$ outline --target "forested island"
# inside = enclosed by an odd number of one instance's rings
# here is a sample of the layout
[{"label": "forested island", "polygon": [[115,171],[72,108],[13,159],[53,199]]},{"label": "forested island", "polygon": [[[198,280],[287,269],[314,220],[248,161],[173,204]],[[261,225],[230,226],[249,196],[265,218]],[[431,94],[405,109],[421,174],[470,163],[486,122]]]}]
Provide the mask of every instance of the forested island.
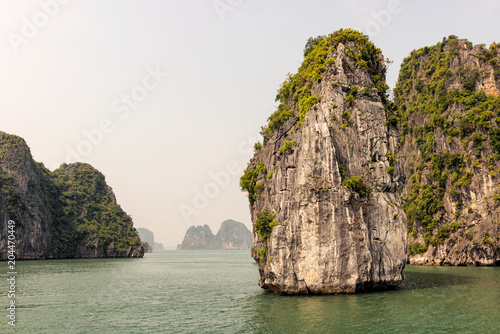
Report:
[{"label": "forested island", "polygon": [[21,137],[0,132],[0,260],[7,260],[8,222],[15,221],[16,259],[100,258],[105,257],[142,257],[144,253],[141,241],[130,216],[126,214],[117,202],[113,191],[106,183],[104,175],[90,165],[84,163],[64,164],[51,173],[42,163],[34,162],[29,147]]}]

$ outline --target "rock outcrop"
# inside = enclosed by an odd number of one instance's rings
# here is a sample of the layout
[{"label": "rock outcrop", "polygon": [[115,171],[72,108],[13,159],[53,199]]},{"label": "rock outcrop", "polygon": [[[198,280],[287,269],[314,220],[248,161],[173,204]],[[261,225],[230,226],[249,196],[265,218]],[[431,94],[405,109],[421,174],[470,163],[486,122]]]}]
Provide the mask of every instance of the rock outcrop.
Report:
[{"label": "rock outcrop", "polygon": [[220,229],[215,236],[208,225],[198,226],[191,226],[187,231],[183,241],[177,248],[179,250],[237,250],[250,249],[252,242],[252,234],[244,224],[233,220],[227,220],[222,223]]},{"label": "rock outcrop", "polygon": [[399,157],[403,159],[407,182],[403,191],[404,207],[408,217],[409,228],[409,261],[413,264],[442,265],[500,265],[500,259],[500,131],[499,127],[500,119],[500,44],[493,44],[488,48],[483,45],[474,45],[468,41],[451,36],[436,45],[415,50],[403,62],[395,92],[395,106],[401,131]]},{"label": "rock outcrop", "polygon": [[[450,265],[500,265],[500,259],[500,154],[500,44],[493,43],[489,48],[450,36],[434,46],[415,50],[403,63],[392,103],[387,101],[384,59],[366,37],[352,30],[342,30],[329,36],[309,40],[305,52],[305,59],[297,74],[289,76],[278,92],[277,99],[281,103],[262,132],[264,143],[255,145],[255,154],[240,181],[241,189],[248,192],[254,231],[252,255],[259,264],[260,285],[277,293],[293,294],[312,293],[347,293],[396,286],[402,279],[405,251],[411,264]],[[407,248],[407,232],[410,243]]]},{"label": "rock outcrop", "polygon": [[164,250],[163,244],[155,241],[154,233],[151,231],[145,228],[137,228],[141,241],[146,242],[147,242],[150,247],[151,247],[151,251],[156,250]]},{"label": "rock outcrop", "polygon": [[268,126],[263,128],[264,144],[256,144],[255,154],[241,179],[240,186],[249,194],[251,217],[254,225],[252,255],[259,265],[261,287],[280,294],[317,294],[350,293],[395,287],[402,281],[406,257],[406,220],[398,193],[405,183],[400,163],[394,160],[392,155],[397,145],[397,131],[388,128],[386,115],[387,103],[384,57],[365,36],[353,30],[342,30],[323,39],[309,51],[298,73],[288,78],[279,90],[277,98],[281,103],[276,112],[270,117]]},{"label": "rock outcrop", "polygon": [[142,257],[143,253],[139,238],[130,218],[119,206],[111,189],[106,183],[103,175],[89,165],[80,163],[62,166],[53,172],[33,160],[29,149],[24,140],[16,136],[0,132],[0,260],[7,260],[8,223],[11,219],[15,224],[16,259],[90,258],[101,257]]},{"label": "rock outcrop", "polygon": [[213,241],[214,249],[227,250],[241,250],[250,249],[252,245],[252,233],[243,223],[232,220],[225,220],[221,225],[219,230],[215,236]]},{"label": "rock outcrop", "polygon": [[144,249],[145,254],[146,253],[150,253],[153,252],[153,248],[148,242],[144,241],[141,242],[141,243]]},{"label": "rock outcrop", "polygon": [[23,139],[0,132],[0,255],[0,260],[7,260],[8,221],[12,219],[15,223],[16,259],[44,259],[52,256],[51,248],[54,237],[52,231],[50,202],[44,201],[42,191],[33,191],[33,187],[39,189],[47,183],[48,177],[41,165],[33,161],[30,151]]},{"label": "rock outcrop", "polygon": [[205,224],[206,225],[200,226],[193,226],[189,227],[186,233],[182,243],[177,246],[177,250],[212,250],[213,248],[212,243],[214,236],[209,226]]},{"label": "rock outcrop", "polygon": [[142,242],[146,242],[150,245],[152,246],[154,243],[154,233],[151,231],[145,228],[140,227],[136,229]]}]

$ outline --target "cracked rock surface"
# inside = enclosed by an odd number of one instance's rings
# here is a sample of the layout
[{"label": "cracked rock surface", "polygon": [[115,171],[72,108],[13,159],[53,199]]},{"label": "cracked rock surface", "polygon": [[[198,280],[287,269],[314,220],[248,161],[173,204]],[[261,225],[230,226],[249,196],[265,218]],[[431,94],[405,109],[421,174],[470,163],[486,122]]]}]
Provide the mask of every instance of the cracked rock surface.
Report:
[{"label": "cracked rock surface", "polygon": [[[263,186],[257,200],[249,206],[254,226],[260,213],[267,209],[275,213],[277,224],[264,241],[254,229],[252,255],[259,265],[261,287],[280,294],[318,294],[351,293],[395,287],[402,281],[406,257],[406,220],[397,192],[403,184],[401,167],[396,164],[391,174],[387,170],[391,166],[386,154],[395,148],[398,135],[387,130],[384,105],[368,72],[354,67],[343,43],[327,56],[334,60],[325,69],[320,82],[313,84],[313,94],[322,98],[306,115],[303,123],[298,127],[299,117],[290,119],[268,139],[263,148],[257,150],[249,166],[249,170],[259,163],[264,163],[267,173],[258,177]],[[362,177],[372,194],[364,196],[343,185],[343,180],[353,177]],[[350,87],[356,85],[364,94],[357,94],[353,103],[345,103]],[[279,152],[285,141],[295,141],[291,152]],[[345,121],[345,111],[350,113],[349,119]],[[381,57],[380,66],[385,66]]]}]

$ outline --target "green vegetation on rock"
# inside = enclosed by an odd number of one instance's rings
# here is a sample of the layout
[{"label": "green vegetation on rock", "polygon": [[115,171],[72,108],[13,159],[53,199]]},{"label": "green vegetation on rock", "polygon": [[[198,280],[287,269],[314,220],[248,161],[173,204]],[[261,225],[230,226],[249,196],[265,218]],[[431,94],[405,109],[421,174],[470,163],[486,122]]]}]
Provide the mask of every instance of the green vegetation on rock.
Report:
[{"label": "green vegetation on rock", "polygon": [[[406,134],[411,133],[421,142],[437,128],[441,129],[446,135],[468,139],[479,143],[483,141],[482,135],[486,135],[495,128],[492,122],[500,107],[500,98],[486,95],[484,91],[475,89],[477,79],[482,74],[481,70],[462,67],[457,74],[450,70],[452,61],[458,57],[459,41],[451,35],[449,38],[434,46],[413,51],[410,56],[403,61],[397,85],[394,91],[396,110],[401,119],[402,127],[401,142],[405,142]],[[420,124],[416,127],[409,124],[410,116],[417,112],[426,116],[428,120],[423,128]],[[448,85],[454,80],[462,82],[462,88],[453,88]],[[451,108],[459,106],[463,108],[464,113],[452,113]],[[476,133],[474,139],[472,133]],[[481,136],[478,141],[477,135]]]},{"label": "green vegetation on rock", "polygon": [[256,221],[255,226],[255,230],[259,235],[262,241],[266,240],[267,238],[270,234],[272,230],[272,228],[278,225],[278,223],[276,219],[274,219],[275,215],[275,213],[270,211],[269,209],[265,209],[264,211],[260,212],[257,214],[258,218]]},{"label": "green vegetation on rock", "polygon": [[[248,191],[251,205],[257,200],[266,183],[280,181],[261,177],[264,159],[269,168],[276,168],[276,150],[280,147],[281,155],[292,153],[295,145],[314,131],[290,128],[302,126],[308,112],[317,107],[315,121],[321,124],[324,115],[332,138],[346,146],[343,136],[361,132],[359,123],[370,119],[361,109],[366,100],[381,100],[385,109],[387,137],[385,159],[379,152],[363,161],[360,169],[353,168],[351,155],[337,155],[337,162],[343,186],[351,190],[353,198],[368,198],[373,191],[383,191],[388,188],[403,195],[402,205],[407,217],[410,246],[407,251],[411,255],[420,254],[436,248],[471,249],[481,244],[498,243],[492,238],[471,236],[468,223],[476,223],[487,229],[490,235],[498,235],[487,224],[500,205],[500,190],[494,193],[498,183],[500,155],[500,51],[500,44],[493,44],[489,47],[472,45],[469,41],[450,36],[436,45],[415,50],[403,62],[392,102],[388,100],[384,61],[380,51],[361,33],[349,29],[309,39],[304,50],[304,60],[296,74],[289,74],[277,93],[276,100],[279,104],[276,111],[269,117],[267,126],[262,128],[263,145],[269,143],[275,146],[258,152],[241,180],[242,190]],[[321,152],[325,145],[319,139],[308,137],[305,147]],[[310,188],[322,189],[321,197],[326,199],[331,185],[324,180],[319,180]],[[340,62],[348,79],[341,77],[335,78]],[[347,58],[338,53],[340,42],[344,47]],[[256,207],[260,210],[266,203],[260,200]],[[380,177],[379,168],[384,168],[387,173]],[[377,89],[366,80],[367,73]],[[376,164],[381,157],[386,167]],[[295,141],[288,136],[296,130]],[[459,238],[467,240],[467,244],[458,242]],[[282,169],[281,176],[286,178],[286,172]],[[273,188],[265,186],[271,195]],[[387,180],[396,183],[389,186]],[[292,156],[284,161],[294,160]]]},{"label": "green vegetation on rock", "polygon": [[130,218],[116,202],[112,190],[108,187],[102,174],[88,164],[64,164],[52,173],[43,164],[33,161],[30,151],[24,140],[16,136],[0,132],[0,205],[9,219],[13,219],[18,227],[19,238],[29,239],[34,237],[32,229],[41,229],[36,236],[36,244],[41,244],[40,249],[25,249],[23,243],[18,250],[20,258],[30,258],[26,253],[36,254],[37,258],[59,258],[92,256],[88,254],[100,254],[114,256],[121,256],[131,253],[131,249],[140,250],[140,240]]},{"label": "green vegetation on rock", "polygon": [[352,191],[359,194],[360,197],[366,197],[370,195],[372,191],[369,186],[365,183],[364,179],[360,176],[353,176],[344,180],[342,183],[343,186],[348,188]]},{"label": "green vegetation on rock", "polygon": [[278,225],[278,221],[274,218],[276,214],[268,209],[264,209],[266,210],[257,213],[257,219],[254,226],[255,230],[260,237],[261,240],[264,244],[262,248],[255,251],[258,256],[260,262],[265,262],[267,259],[267,250],[268,252],[267,240],[271,233],[273,228]]},{"label": "green vegetation on rock", "polygon": [[95,240],[98,240],[98,245],[104,252],[112,242],[116,251],[123,252],[131,246],[140,246],[140,240],[136,231],[132,226],[132,219],[121,208],[116,202],[110,188],[106,184],[104,176],[90,165],[82,163],[68,165],[64,164],[53,172],[53,177],[62,191],[61,199],[64,205],[64,214],[67,219],[74,222],[76,233],[76,239],[83,237],[83,241],[87,247],[95,247]]},{"label": "green vegetation on rock", "polygon": [[[497,120],[500,115],[500,97],[488,93],[483,89],[478,89],[479,83],[490,75],[485,69],[490,65],[499,70],[498,44],[493,44],[488,50],[483,46],[474,47],[470,42],[450,36],[434,46],[421,48],[412,52],[403,62],[394,94],[394,113],[397,119],[392,121],[400,126],[401,132],[399,143],[401,148],[413,150],[410,164],[410,192],[402,204],[408,219],[410,237],[417,238],[420,226],[424,233],[424,241],[428,244],[436,245],[444,243],[456,229],[455,225],[445,225],[444,197],[449,196],[455,209],[452,218],[458,219],[462,214],[463,203],[468,196],[469,188],[474,181],[482,182],[476,175],[482,165],[494,175],[495,159],[491,154],[487,160],[484,153],[488,147],[492,147],[496,153],[500,153],[500,133]],[[460,152],[451,153],[438,147],[438,138],[444,138],[448,147],[461,145],[460,151],[470,150],[474,153],[471,157]],[[462,59],[468,51],[464,49],[464,44],[470,52],[479,52],[480,65]],[[439,139],[439,146],[443,146],[443,141]]]},{"label": "green vegetation on rock", "polygon": [[263,127],[261,133],[265,139],[270,138],[273,133],[290,119],[299,116],[298,127],[303,123],[307,112],[317,103],[321,100],[321,96],[313,95],[313,87],[321,82],[323,73],[329,68],[333,68],[335,60],[332,56],[340,43],[344,44],[347,54],[353,61],[353,69],[362,69],[368,71],[384,103],[388,100],[388,87],[385,82],[385,67],[378,65],[382,61],[379,57],[381,50],[375,47],[366,35],[352,29],[342,29],[327,36],[319,36],[308,40],[304,52],[304,61],[295,75],[289,74],[278,91],[276,101],[280,103],[276,111],[269,117],[267,126]]},{"label": "green vegetation on rock", "polygon": [[258,162],[256,166],[251,166],[254,168],[246,169],[240,179],[240,187],[242,191],[248,192],[248,197],[251,204],[253,204],[260,196],[260,194],[263,189],[263,183],[258,181],[259,175],[267,175],[267,170],[262,162]]},{"label": "green vegetation on rock", "polygon": [[341,179],[342,180],[346,179],[345,178],[345,170],[343,166],[339,165],[338,167]]},{"label": "green vegetation on rock", "polygon": [[408,247],[408,255],[412,255],[425,253],[427,251],[428,247],[418,242],[417,242],[410,244]]},{"label": "green vegetation on rock", "polygon": [[283,154],[289,154],[293,153],[294,149],[293,148],[296,144],[296,140],[290,140],[292,141],[286,140],[285,140],[281,148],[280,149],[280,153]]},{"label": "green vegetation on rock", "polygon": [[26,206],[21,199],[21,196],[18,190],[16,189],[13,177],[7,173],[0,169],[0,194],[3,199],[5,207],[11,218],[12,219],[18,222],[22,222],[21,218],[23,214],[27,210]]}]

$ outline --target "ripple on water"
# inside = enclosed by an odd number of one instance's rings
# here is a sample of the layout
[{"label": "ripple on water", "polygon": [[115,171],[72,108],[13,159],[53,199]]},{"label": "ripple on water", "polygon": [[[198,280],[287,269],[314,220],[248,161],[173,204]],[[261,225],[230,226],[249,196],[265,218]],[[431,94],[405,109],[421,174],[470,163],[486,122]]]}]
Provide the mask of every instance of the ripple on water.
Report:
[{"label": "ripple on water", "polygon": [[[406,279],[397,289],[391,291],[353,295],[321,296],[277,296],[258,288],[259,272],[248,251],[164,251],[145,255],[144,259],[111,259],[20,262],[18,266],[18,321],[17,332],[28,333],[247,333],[382,333],[496,332],[500,325],[500,268],[438,267],[422,267],[408,266],[405,271]],[[4,306],[8,301],[6,296],[0,296],[0,301]]]}]

